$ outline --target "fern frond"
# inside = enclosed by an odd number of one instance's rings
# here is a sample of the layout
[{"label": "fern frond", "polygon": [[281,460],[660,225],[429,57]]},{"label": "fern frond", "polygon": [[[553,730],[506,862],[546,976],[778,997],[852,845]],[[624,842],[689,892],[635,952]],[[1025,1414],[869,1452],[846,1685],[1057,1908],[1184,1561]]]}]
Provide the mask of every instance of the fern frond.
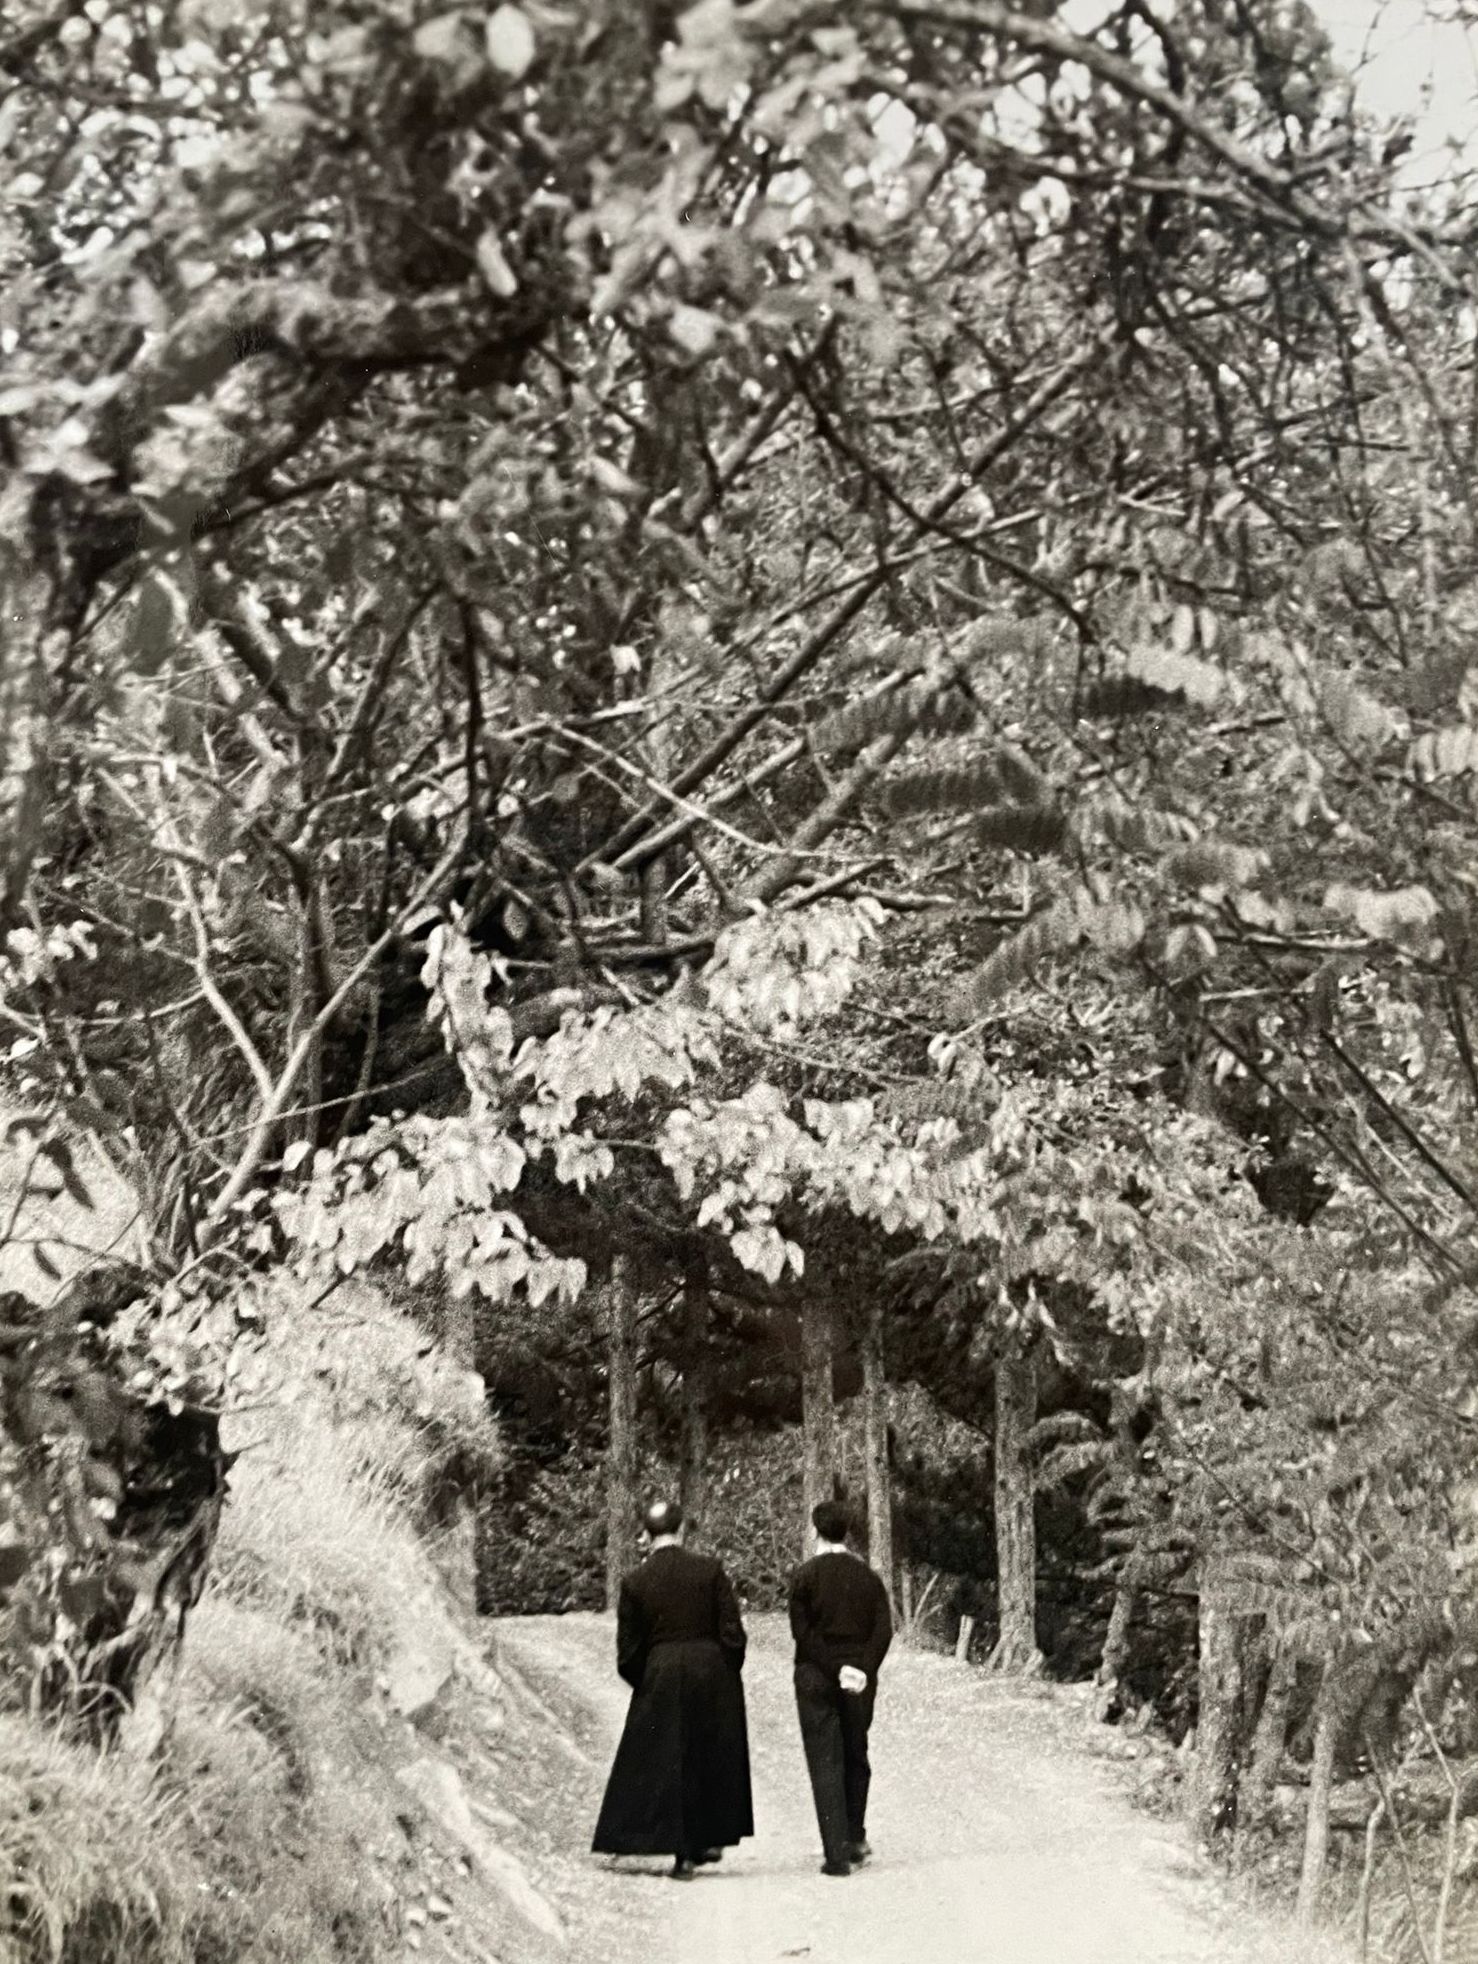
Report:
[{"label": "fern frond", "polygon": [[1427,733],[1418,739],[1411,749],[1410,768],[1424,782],[1478,773],[1478,731],[1466,725],[1458,725]]},{"label": "fern frond", "polygon": [[1045,963],[1086,943],[1115,958],[1127,957],[1142,943],[1147,926],[1141,909],[1132,901],[1114,900],[1102,904],[1081,888],[1040,909],[1017,933],[1000,943],[972,977],[954,992],[950,1008],[963,1021],[984,1015],[1003,993],[1032,977]]},{"label": "fern frond", "polygon": [[1141,1585],[1147,1588],[1162,1587],[1171,1582],[1185,1566],[1188,1558],[1185,1550],[1157,1550],[1146,1552],[1137,1543],[1132,1552],[1137,1578]]},{"label": "fern frond", "polygon": [[1082,931],[1074,895],[1057,900],[1039,911],[1018,932],[1002,941],[953,999],[956,1012],[965,1020],[985,1013],[1000,995],[1032,976],[1042,964],[1075,945]]},{"label": "fern frond", "polygon": [[903,818],[940,811],[971,810],[998,800],[1002,793],[1002,782],[993,762],[988,758],[965,767],[917,771],[894,779],[885,787],[882,802],[885,810],[894,817]]},{"label": "fern frond", "polygon": [[879,1096],[877,1107],[880,1116],[921,1123],[937,1119],[952,1119],[961,1125],[987,1118],[999,1102],[999,1089],[986,1082],[971,1083],[953,1079],[932,1079],[909,1085],[890,1087]]},{"label": "fern frond", "polygon": [[914,722],[910,692],[907,688],[899,688],[887,694],[852,703],[826,717],[812,727],[812,740],[818,747],[826,749],[848,749],[862,746],[883,734],[895,734],[911,730]]},{"label": "fern frond", "polygon": [[954,688],[939,689],[932,683],[926,688],[920,687],[914,718],[914,728],[917,732],[930,735],[949,735],[960,734],[972,728],[976,720],[976,710],[970,699]]},{"label": "fern frond", "polygon": [[1045,1454],[1037,1467],[1036,1484],[1039,1490],[1048,1490],[1062,1486],[1071,1479],[1101,1466],[1108,1448],[1103,1441],[1079,1441],[1055,1446]]},{"label": "fern frond", "polygon": [[1266,856],[1258,851],[1212,840],[1203,839],[1175,847],[1160,860],[1160,873],[1172,884],[1191,890],[1208,887],[1245,887],[1255,880],[1266,864]]},{"label": "fern frond", "polygon": [[1077,837],[1086,840],[1096,837],[1124,853],[1161,853],[1196,839],[1194,823],[1182,816],[1157,809],[1130,805],[1115,793],[1110,797],[1087,802],[1073,815],[1072,828]]},{"label": "fern frond", "polygon": [[1026,756],[1013,746],[998,743],[984,756],[964,767],[922,769],[894,779],[884,790],[883,803],[892,816],[909,817],[936,811],[970,811],[998,805],[1044,809],[1052,804],[1051,788],[1044,776]]},{"label": "fern frond", "polygon": [[1089,719],[1118,721],[1161,712],[1175,703],[1174,697],[1135,678],[1120,673],[1089,684],[1081,695],[1081,713]]},{"label": "fern frond", "polygon": [[1143,643],[1128,651],[1122,672],[1091,684],[1082,697],[1083,713],[1096,717],[1126,717],[1181,706],[1208,707],[1218,699],[1227,684],[1223,672],[1211,663],[1163,644]]},{"label": "fern frond", "polygon": [[1035,857],[1052,852],[1060,845],[1067,829],[1067,821],[1061,812],[1051,807],[1006,805],[989,808],[980,814],[973,827],[979,844],[994,847],[1004,847],[1019,853]]},{"label": "fern frond", "polygon": [[1051,1446],[1080,1441],[1091,1441],[1099,1446],[1106,1443],[1101,1429],[1087,1414],[1066,1410],[1035,1422],[1028,1435],[1028,1450],[1041,1453]]},{"label": "fern frond", "polygon": [[1051,652],[1054,632],[1044,620],[1022,620],[1006,615],[992,615],[973,622],[952,639],[950,658],[956,673],[983,666],[997,667],[1003,660],[1021,656],[1043,656]]},{"label": "fern frond", "polygon": [[1084,896],[1085,904],[1079,910],[1080,941],[1115,959],[1123,959],[1134,953],[1144,941],[1147,927],[1145,916],[1136,902],[1116,899],[1097,904]]},{"label": "fern frond", "polygon": [[812,739],[820,747],[828,749],[856,749],[882,735],[959,734],[973,725],[976,713],[969,699],[953,685],[951,677],[928,674],[882,695],[846,706],[812,726]]}]

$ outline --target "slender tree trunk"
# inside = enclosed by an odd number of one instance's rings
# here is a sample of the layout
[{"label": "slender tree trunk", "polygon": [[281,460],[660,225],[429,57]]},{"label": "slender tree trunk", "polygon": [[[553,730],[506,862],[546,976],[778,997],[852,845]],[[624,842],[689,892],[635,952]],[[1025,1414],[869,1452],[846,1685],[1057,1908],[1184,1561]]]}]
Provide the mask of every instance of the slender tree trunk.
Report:
[{"label": "slender tree trunk", "polygon": [[667,939],[667,919],[666,898],[669,876],[669,864],[667,855],[658,855],[642,869],[639,890],[639,919],[643,939],[651,946],[662,947]]},{"label": "slender tree trunk", "polygon": [[615,1261],[607,1291],[608,1329],[609,1434],[607,1472],[606,1608],[615,1609],[622,1577],[633,1565],[636,1551],[637,1509],[635,1338],[636,1304],[624,1261]]},{"label": "slender tree trunk", "polygon": [[1298,1922],[1308,1924],[1314,1920],[1324,1877],[1328,1851],[1330,1799],[1340,1728],[1340,1713],[1335,1687],[1335,1670],[1332,1660],[1327,1666],[1319,1695],[1310,1779],[1304,1848],[1296,1909]]},{"label": "slender tree trunk", "polygon": [[1452,1791],[1444,1839],[1444,1864],[1431,1948],[1432,1964],[1446,1964],[1446,1940],[1460,1853],[1459,1826],[1466,1800],[1477,1776],[1472,1771],[1452,1781]]},{"label": "slender tree trunk", "polygon": [[[49,677],[62,671],[68,657],[69,637],[62,623],[62,598],[25,543],[37,534],[32,514],[38,480],[15,477],[0,503],[0,615],[6,630],[0,641],[0,927],[15,926],[33,860],[43,835],[53,761],[49,744]],[[64,554],[57,564],[71,564]]]},{"label": "slender tree trunk", "polygon": [[[469,1611],[475,1609],[477,1597],[477,1522],[481,1496],[465,1489],[450,1498],[437,1553],[442,1574],[461,1605]],[[472,1296],[447,1298],[440,1334],[442,1350],[459,1369],[475,1374],[478,1360],[476,1315]]]},{"label": "slender tree trunk", "polygon": [[817,1297],[808,1297],[802,1306],[803,1482],[803,1520],[801,1524],[802,1549],[808,1553],[812,1509],[822,1501],[835,1497],[835,1415],[833,1369],[833,1322],[829,1303]]},{"label": "slender tree trunk", "polygon": [[1360,1881],[1358,1885],[1356,1918],[1360,1961],[1364,1964],[1369,1952],[1371,1889],[1373,1877],[1376,1841],[1380,1824],[1385,1812],[1384,1798],[1378,1800],[1367,1818],[1364,1833],[1364,1851]]},{"label": "slender tree trunk", "polygon": [[1199,1840],[1211,1847],[1235,1826],[1238,1776],[1245,1695],[1241,1633],[1226,1584],[1221,1558],[1212,1553],[1203,1559],[1200,1581],[1197,1751],[1192,1796],[1194,1825]]},{"label": "slender tree trunk", "polygon": [[1135,1610],[1138,1604],[1140,1568],[1136,1551],[1131,1549],[1117,1580],[1114,1598],[1098,1670],[1091,1709],[1094,1717],[1101,1721],[1106,1718],[1118,1688],[1120,1679],[1129,1654],[1129,1637]]},{"label": "slender tree trunk", "polygon": [[706,1345],[709,1308],[707,1292],[700,1284],[690,1284],[685,1291],[680,1496],[691,1539],[702,1534],[707,1500],[708,1462],[707,1363]]},{"label": "slender tree trunk", "polygon": [[997,1564],[998,1640],[990,1661],[994,1669],[1009,1672],[1029,1671],[1041,1662],[1036,1636],[1036,1545],[1034,1511],[1035,1492],[1028,1443],[1036,1412],[1036,1364],[1032,1351],[1012,1349],[1002,1356],[995,1369],[994,1518]]},{"label": "slender tree trunk", "polygon": [[[1423,1907],[1411,1850],[1396,1807],[1392,1781],[1393,1768],[1385,1767],[1366,1727],[1362,1734],[1364,1746],[1377,1782],[1385,1819],[1389,1821],[1401,1873],[1403,1890],[1410,1915],[1412,1937],[1422,1964],[1434,1964],[1423,1923]],[[1335,1745],[1336,1750],[1351,1706],[1342,1702],[1335,1714],[1337,1722]],[[1317,1768],[1319,1742],[1316,1735],[1315,1763]],[[1314,1912],[1312,1906],[1307,1913],[1311,1918]],[[1327,1823],[1328,1806],[1326,1800],[1325,1812]],[[1302,1905],[1302,1884],[1299,1898]],[[1333,1661],[1328,1669],[1332,1675]]]},{"label": "slender tree trunk", "polygon": [[1273,1646],[1268,1679],[1252,1740],[1247,1773],[1238,1796],[1238,1831],[1258,1826],[1266,1818],[1282,1762],[1286,1743],[1289,1708],[1296,1680],[1297,1660],[1292,1648],[1271,1639]]},{"label": "slender tree trunk", "polygon": [[863,1338],[864,1445],[867,1501],[869,1561],[886,1585],[890,1602],[894,1599],[894,1576],[891,1485],[888,1449],[888,1422],[882,1312],[879,1306],[869,1311]]}]

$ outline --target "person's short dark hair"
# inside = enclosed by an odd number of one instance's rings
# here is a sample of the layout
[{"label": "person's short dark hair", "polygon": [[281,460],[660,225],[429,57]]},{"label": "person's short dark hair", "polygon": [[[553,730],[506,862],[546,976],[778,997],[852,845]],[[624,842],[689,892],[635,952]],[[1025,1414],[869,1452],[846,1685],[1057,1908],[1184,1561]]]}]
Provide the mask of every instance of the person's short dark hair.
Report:
[{"label": "person's short dark hair", "polygon": [[646,1533],[654,1539],[662,1536],[674,1534],[682,1527],[684,1518],[682,1507],[676,1501],[660,1500],[648,1505],[643,1517],[643,1526]]},{"label": "person's short dark hair", "polygon": [[834,1500],[820,1502],[812,1511],[812,1524],[818,1534],[828,1542],[839,1543],[847,1541],[851,1527],[851,1511],[842,1503]]}]

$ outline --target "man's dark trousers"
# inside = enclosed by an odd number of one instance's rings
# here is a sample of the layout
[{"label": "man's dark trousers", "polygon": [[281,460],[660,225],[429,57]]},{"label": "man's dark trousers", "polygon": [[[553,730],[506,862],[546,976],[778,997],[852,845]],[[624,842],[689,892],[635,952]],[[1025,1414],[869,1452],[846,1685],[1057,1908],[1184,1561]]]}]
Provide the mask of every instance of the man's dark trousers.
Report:
[{"label": "man's dark trousers", "polygon": [[866,1811],[871,1770],[868,1754],[868,1737],[876,1696],[875,1681],[859,1694],[844,1691],[834,1675],[809,1662],[796,1665],[794,1679],[799,1721],[827,1864],[844,1864],[850,1860],[850,1849],[865,1840]]}]

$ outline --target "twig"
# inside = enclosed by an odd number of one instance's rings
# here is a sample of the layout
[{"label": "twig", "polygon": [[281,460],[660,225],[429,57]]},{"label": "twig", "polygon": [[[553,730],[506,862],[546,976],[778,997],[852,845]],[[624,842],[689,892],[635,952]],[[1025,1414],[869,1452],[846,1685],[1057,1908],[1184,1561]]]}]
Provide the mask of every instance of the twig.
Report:
[{"label": "twig", "polygon": [[183,865],[176,861],[174,869],[195,935],[197,954],[193,965],[202,994],[247,1064],[261,1096],[270,1097],[272,1090],[272,1078],[264,1059],[236,1012],[210,974],[208,966],[210,951],[208,934],[198,902]]},{"label": "twig", "polygon": [[1413,1703],[1450,1793],[1444,1845],[1444,1867],[1432,1939],[1432,1964],[1443,1964],[1447,1924],[1456,1872],[1458,1833],[1462,1806],[1468,1785],[1478,1776],[1471,1768],[1461,1780],[1455,1776],[1435,1730],[1427,1716],[1419,1691],[1413,1691]]},{"label": "twig", "polygon": [[752,881],[741,897],[770,904],[800,875],[805,861],[843,824],[855,804],[907,741],[908,732],[887,734],[871,743],[833,792],[812,812],[777,859]]},{"label": "twig", "polygon": [[1395,1839],[1402,1872],[1405,1891],[1411,1912],[1413,1932],[1424,1964],[1435,1964],[1422,1927],[1409,1849],[1394,1803],[1394,1798],[1385,1769],[1366,1728],[1364,1735],[1365,1744]]},{"label": "twig", "polygon": [[1370,1902],[1375,1843],[1380,1821],[1385,1815],[1385,1801],[1383,1797],[1376,1802],[1367,1820],[1364,1838],[1364,1858],[1358,1896],[1358,1923],[1361,1964],[1365,1964],[1368,1955]]},{"label": "twig", "polygon": [[1324,1043],[1422,1159],[1452,1192],[1461,1200],[1471,1213],[1478,1214],[1478,1193],[1448,1168],[1396,1106],[1387,1098],[1357,1059],[1350,1055],[1331,1032],[1321,1032]]}]

